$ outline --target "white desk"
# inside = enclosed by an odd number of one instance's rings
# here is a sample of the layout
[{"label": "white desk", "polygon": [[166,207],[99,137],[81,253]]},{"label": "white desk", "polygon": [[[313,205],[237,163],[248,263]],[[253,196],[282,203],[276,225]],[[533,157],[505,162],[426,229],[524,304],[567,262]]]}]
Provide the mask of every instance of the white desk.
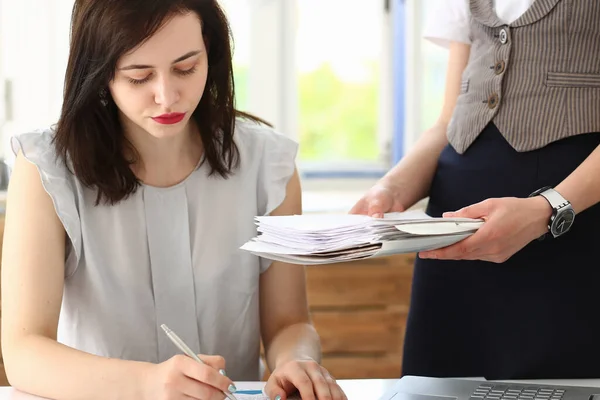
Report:
[{"label": "white desk", "polygon": [[[347,395],[349,400],[376,400],[398,380],[391,379],[389,380],[339,380],[338,382]],[[40,400],[41,398],[19,392],[12,388],[8,387],[0,387],[0,400]],[[263,382],[235,382],[238,389],[243,390],[262,389],[265,383]]]},{"label": "white desk", "polygon": [[[376,400],[381,396],[398,381],[395,379],[370,380],[339,380],[338,382],[346,394],[349,400]],[[513,382],[525,383],[548,384],[575,386],[589,386],[600,387],[600,379],[590,379],[588,380],[544,380],[522,381],[515,381]],[[41,398],[19,392],[12,388],[8,387],[0,387],[0,400],[42,400]],[[236,386],[241,390],[263,389],[264,382],[236,382]]]}]

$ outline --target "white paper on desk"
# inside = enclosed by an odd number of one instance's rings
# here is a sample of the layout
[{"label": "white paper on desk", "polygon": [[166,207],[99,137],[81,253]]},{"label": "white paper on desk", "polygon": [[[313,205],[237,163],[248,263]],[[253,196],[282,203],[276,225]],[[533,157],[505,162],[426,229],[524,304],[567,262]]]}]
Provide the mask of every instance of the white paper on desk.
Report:
[{"label": "white paper on desk", "polygon": [[[258,394],[254,395],[248,394],[235,394],[236,399],[241,400],[270,400],[269,397],[263,394]],[[301,400],[301,398],[300,397],[296,395],[292,395],[287,397],[288,400]]]}]

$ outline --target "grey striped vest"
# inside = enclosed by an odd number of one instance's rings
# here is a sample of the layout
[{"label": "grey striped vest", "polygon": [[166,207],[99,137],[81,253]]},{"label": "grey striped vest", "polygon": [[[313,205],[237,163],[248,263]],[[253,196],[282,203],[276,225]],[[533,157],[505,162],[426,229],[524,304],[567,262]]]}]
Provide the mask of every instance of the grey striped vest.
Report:
[{"label": "grey striped vest", "polygon": [[574,135],[600,131],[600,0],[536,0],[528,11],[515,21],[508,25],[502,23],[495,13],[492,0],[470,0],[472,45],[469,62],[464,72],[459,98],[448,128],[448,140],[457,152],[464,153],[488,123],[493,122],[516,151],[528,151],[543,147],[551,142]]}]

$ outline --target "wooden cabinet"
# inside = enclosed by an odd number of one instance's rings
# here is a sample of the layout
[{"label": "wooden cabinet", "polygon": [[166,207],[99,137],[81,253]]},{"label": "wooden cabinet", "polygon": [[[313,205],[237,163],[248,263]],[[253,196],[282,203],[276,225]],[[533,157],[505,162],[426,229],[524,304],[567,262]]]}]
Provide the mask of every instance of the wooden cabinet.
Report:
[{"label": "wooden cabinet", "polygon": [[405,326],[408,310],[414,258],[414,253],[369,260],[321,266],[307,267],[307,277],[308,295],[312,319],[321,338],[323,353],[323,365],[338,379],[375,378],[396,378],[400,376],[402,351]]}]

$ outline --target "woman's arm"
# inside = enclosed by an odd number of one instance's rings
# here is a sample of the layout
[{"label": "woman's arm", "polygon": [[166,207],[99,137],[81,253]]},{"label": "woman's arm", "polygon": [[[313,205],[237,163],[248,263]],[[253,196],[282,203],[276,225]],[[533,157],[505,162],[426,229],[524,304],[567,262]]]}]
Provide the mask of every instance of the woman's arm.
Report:
[{"label": "woman's arm", "polygon": [[[320,340],[310,321],[307,302],[304,266],[278,262],[274,262],[260,277],[260,297],[261,331],[269,368],[273,371],[281,364],[294,359],[311,359],[320,362]],[[283,202],[271,215],[295,215],[302,214],[300,181],[296,171],[287,186],[286,198]]]},{"label": "woman's arm", "polygon": [[[321,358],[321,350],[319,336],[310,321],[306,291],[305,266],[274,262],[260,277],[260,302],[261,330],[268,366],[273,372],[265,389],[270,398],[275,399],[279,396],[283,399],[297,388],[304,399],[311,400],[319,398],[345,399],[345,395],[326,370],[319,365]],[[270,215],[296,215],[302,212],[300,180],[296,171],[287,186],[285,201]]]},{"label": "woman's arm", "polygon": [[[552,211],[550,204],[541,196],[526,198],[503,198],[489,199],[454,212],[445,213],[446,217],[484,218],[486,222],[474,235],[460,242],[442,249],[435,250],[419,253],[421,258],[481,260],[500,263],[505,261],[528,244],[548,231],[548,226]],[[583,163],[555,188],[565,199],[571,202],[575,212],[579,213],[600,202],[600,145],[589,155]]]},{"label": "woman's arm", "polygon": [[598,146],[586,159],[580,166],[555,188],[566,200],[570,201],[576,213],[579,213],[600,202],[600,146]]},{"label": "woman's arm", "polygon": [[57,216],[51,199],[42,186],[41,179],[36,167],[19,154],[9,183],[5,229],[2,258],[2,351],[7,374],[10,384],[21,390],[46,397],[65,399],[133,399],[141,397],[137,390],[142,387],[139,381],[143,378],[144,364],[108,359],[87,354],[57,343],[56,336],[64,283],[65,231]]},{"label": "woman's arm", "polygon": [[[431,128],[423,133],[413,148],[401,159],[397,165],[386,174],[370,192],[357,203],[351,212],[373,215],[383,212],[405,210],[428,195],[431,184],[440,154],[447,144],[447,128],[453,113],[460,91],[462,76],[470,55],[470,45],[457,42],[451,42],[447,69],[443,107],[439,118]],[[390,204],[386,206],[381,204],[386,202],[381,196],[382,188],[392,196],[394,205]]]}]

